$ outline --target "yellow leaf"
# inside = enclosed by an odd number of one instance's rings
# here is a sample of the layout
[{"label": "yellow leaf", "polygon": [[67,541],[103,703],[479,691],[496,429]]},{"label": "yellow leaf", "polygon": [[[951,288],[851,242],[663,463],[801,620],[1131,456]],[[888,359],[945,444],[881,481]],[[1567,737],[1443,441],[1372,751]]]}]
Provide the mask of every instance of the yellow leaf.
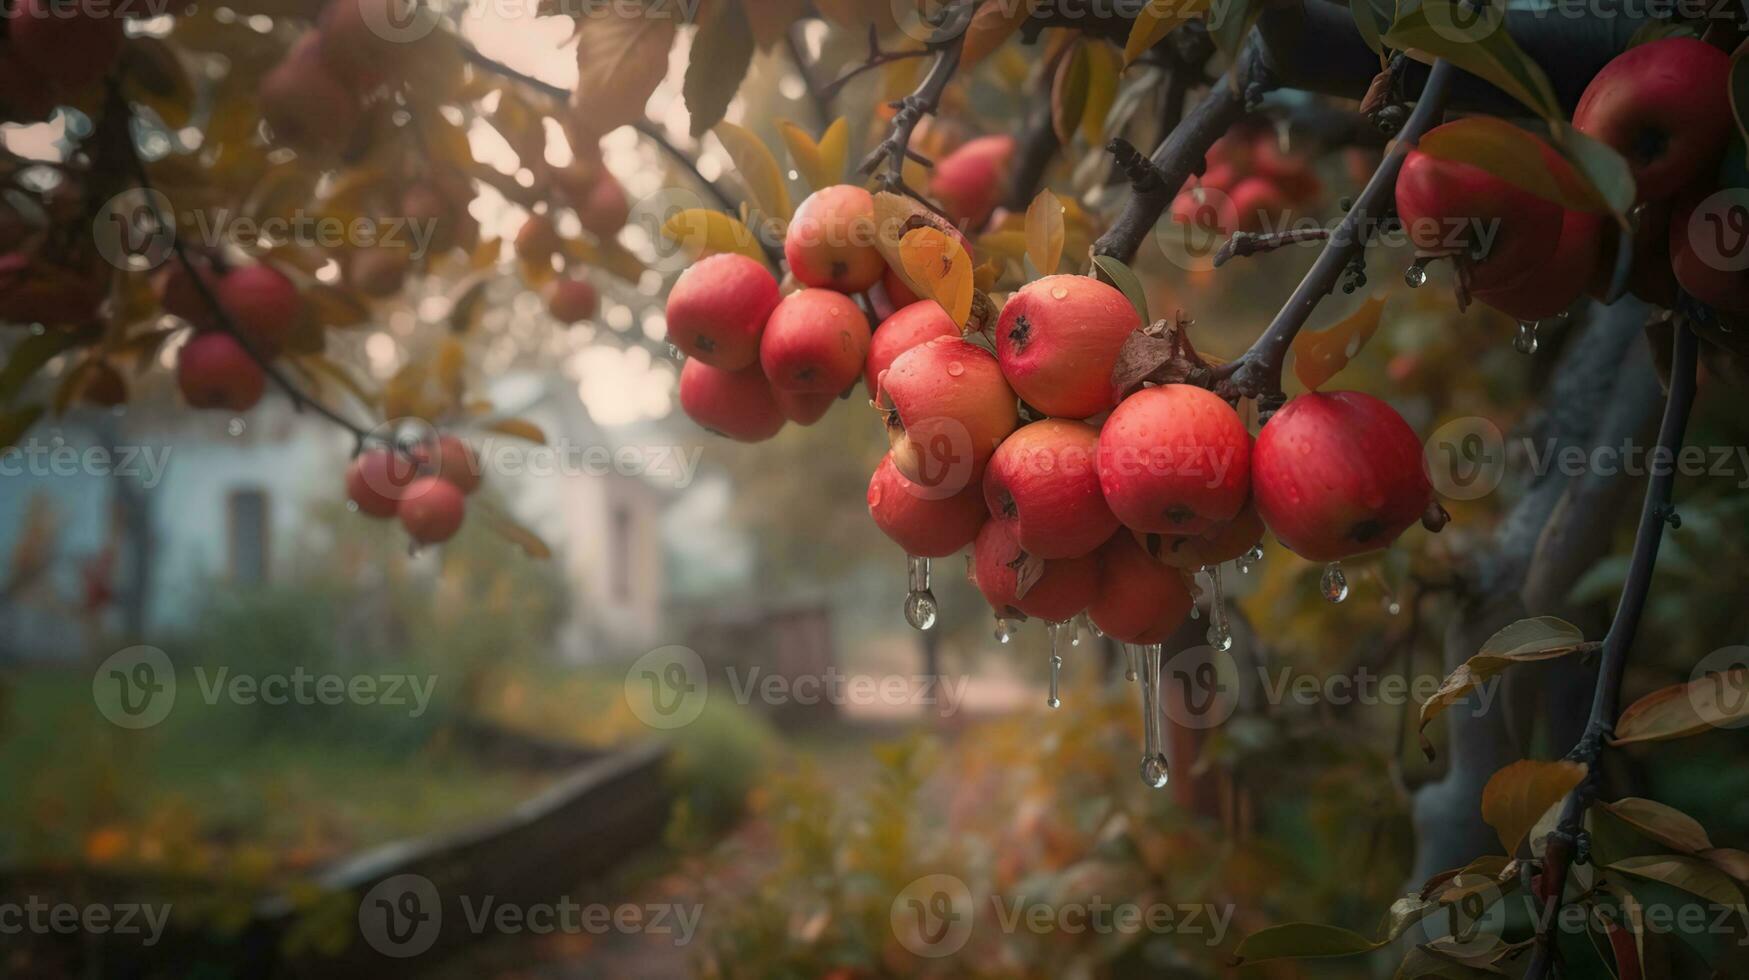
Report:
[{"label": "yellow leaf", "polygon": [[1664,688],[1642,697],[1623,712],[1616,725],[1613,745],[1674,739],[1733,725],[1749,713],[1749,667],[1735,666],[1728,670],[1710,672],[1688,683]]},{"label": "yellow leaf", "polygon": [[961,68],[970,68],[999,47],[1013,35],[1032,12],[1033,4],[1027,0],[986,0],[975,13],[965,33],[961,57]]},{"label": "yellow leaf", "polygon": [[546,444],[546,438],[543,430],[536,424],[521,418],[505,418],[483,425],[484,429],[542,445]]},{"label": "yellow leaf", "polygon": [[1025,225],[1026,253],[1041,276],[1054,275],[1059,265],[1065,239],[1064,209],[1059,199],[1049,189],[1044,189],[1036,196],[1027,209]]},{"label": "yellow leaf", "polygon": [[917,287],[918,295],[936,301],[957,325],[963,326],[970,314],[974,289],[974,274],[970,256],[955,238],[935,228],[923,227],[908,231],[900,241],[899,251],[906,275]]},{"label": "yellow leaf", "polygon": [[1494,774],[1484,788],[1481,803],[1483,820],[1494,828],[1507,854],[1514,854],[1525,837],[1550,808],[1563,799],[1583,778],[1588,768],[1583,764],[1564,760],[1551,762],[1524,760],[1507,766]]},{"label": "yellow leaf", "polygon": [[1119,79],[1122,69],[1118,53],[1109,44],[1094,42],[1087,46],[1088,68],[1088,83],[1086,100],[1081,120],[1082,133],[1089,143],[1100,146],[1104,133],[1106,120],[1116,99]]},{"label": "yellow leaf", "polygon": [[993,290],[1001,274],[1001,266],[996,260],[992,259],[980,265],[974,270],[974,288],[981,292],[988,293]]},{"label": "yellow leaf", "polygon": [[1150,0],[1138,13],[1126,42],[1123,58],[1126,67],[1178,27],[1203,14],[1210,7],[1210,0]]},{"label": "yellow leaf", "polygon": [[752,231],[738,219],[720,212],[706,209],[688,209],[673,216],[662,227],[663,235],[679,244],[694,258],[725,252],[736,253],[764,262],[765,256]]},{"label": "yellow leaf", "polygon": [[1292,344],[1295,374],[1308,390],[1315,390],[1344,368],[1371,338],[1379,326],[1385,302],[1383,297],[1373,297],[1366,300],[1361,309],[1331,328],[1317,332],[1301,331]]},{"label": "yellow leaf", "polygon": [[826,130],[818,143],[801,126],[786,120],[779,120],[779,128],[794,165],[813,191],[838,183],[842,180],[848,149],[848,123],[844,117],[838,117]]},{"label": "yellow leaf", "polygon": [[760,209],[768,216],[787,222],[793,211],[781,169],[769,148],[752,132],[735,124],[724,122],[716,125],[712,130],[731,157],[742,180]]},{"label": "yellow leaf", "polygon": [[677,35],[677,18],[670,16],[627,16],[599,15],[579,18],[576,51],[580,74],[570,100],[574,119],[586,132],[603,133],[644,118],[646,102],[667,73],[669,51]]}]

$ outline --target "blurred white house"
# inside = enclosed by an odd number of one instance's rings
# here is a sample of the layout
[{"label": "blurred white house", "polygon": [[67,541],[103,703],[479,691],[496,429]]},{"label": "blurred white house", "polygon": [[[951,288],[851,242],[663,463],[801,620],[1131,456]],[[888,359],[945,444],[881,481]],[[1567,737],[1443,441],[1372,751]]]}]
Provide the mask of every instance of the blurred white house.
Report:
[{"label": "blurred white house", "polygon": [[[343,501],[342,473],[352,447],[351,436],[315,415],[296,413],[287,400],[273,392],[243,418],[146,406],[119,413],[77,410],[36,427],[15,448],[0,455],[0,564],[0,648],[0,662],[85,657],[97,615],[86,602],[92,589],[113,591],[104,625],[125,635],[151,638],[190,622],[214,588],[272,585],[291,574],[294,557],[323,549],[336,524],[311,520],[311,510]],[[673,440],[653,425],[631,442],[594,424],[577,395],[577,383],[560,375],[524,372],[495,378],[489,395],[504,414],[528,418],[548,433],[544,448],[499,436],[466,435],[485,450],[486,478],[511,515],[550,545],[570,599],[556,654],[567,660],[594,660],[675,641],[663,635],[669,578],[663,524],[671,504],[690,483],[701,433]]]}]

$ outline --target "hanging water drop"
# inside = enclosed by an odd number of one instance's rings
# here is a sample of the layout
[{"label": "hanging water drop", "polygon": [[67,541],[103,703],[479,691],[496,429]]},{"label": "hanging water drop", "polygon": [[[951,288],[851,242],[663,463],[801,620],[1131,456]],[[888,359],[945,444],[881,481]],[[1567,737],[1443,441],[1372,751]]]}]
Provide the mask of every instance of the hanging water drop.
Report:
[{"label": "hanging water drop", "polygon": [[1086,620],[1087,628],[1094,638],[1098,639],[1102,639],[1107,636],[1089,616]]},{"label": "hanging water drop", "polygon": [[1060,707],[1059,687],[1062,664],[1061,647],[1064,623],[1048,623],[1047,629],[1050,651],[1050,662],[1049,693],[1046,705],[1053,709]]},{"label": "hanging water drop", "polygon": [[1204,568],[1211,582],[1210,623],[1206,636],[1207,642],[1217,651],[1224,652],[1231,649],[1233,642],[1231,627],[1225,614],[1220,565],[1211,565]]},{"label": "hanging water drop", "polygon": [[1013,625],[1005,618],[998,616],[995,621],[994,634],[995,639],[1001,644],[1006,645],[1011,642],[1013,635]]},{"label": "hanging water drop", "polygon": [[930,589],[930,558],[908,555],[909,571],[909,589],[903,608],[906,621],[914,628],[921,631],[932,629],[938,618],[938,604]]},{"label": "hanging water drop", "polygon": [[1123,647],[1127,661],[1127,666],[1125,674],[1126,680],[1133,682],[1138,679],[1138,645],[1125,643]]},{"label": "hanging water drop", "polygon": [[1068,631],[1068,645],[1072,648],[1078,648],[1081,643],[1081,625],[1086,622],[1085,614],[1081,614],[1069,621],[1067,625]]},{"label": "hanging water drop", "polygon": [[1411,288],[1418,288],[1424,285],[1428,278],[1424,259],[1418,259],[1405,270],[1404,277],[1405,283]]},{"label": "hanging water drop", "polygon": [[1394,598],[1387,598],[1385,602],[1385,609],[1387,613],[1392,616],[1400,615],[1401,609],[1401,604]]},{"label": "hanging water drop", "polygon": [[1519,353],[1527,355],[1536,354],[1539,345],[1537,333],[1539,324],[1535,322],[1519,322],[1517,332],[1514,341],[1514,349]]},{"label": "hanging water drop", "polygon": [[230,436],[235,437],[241,436],[246,430],[246,423],[244,419],[240,417],[232,417],[227,424],[227,431]]},{"label": "hanging water drop", "polygon": [[1259,543],[1235,560],[1235,566],[1241,574],[1249,574],[1255,565],[1261,561],[1264,555],[1263,546]]},{"label": "hanging water drop", "polygon": [[670,360],[678,362],[683,361],[683,355],[680,349],[671,342],[666,345],[666,355]]},{"label": "hanging water drop", "polygon": [[1141,697],[1144,727],[1144,744],[1140,770],[1141,777],[1146,785],[1155,789],[1163,788],[1169,780],[1168,764],[1162,748],[1159,692],[1161,671],[1162,647],[1158,643],[1143,647],[1141,659]]},{"label": "hanging water drop", "polygon": [[1348,597],[1349,587],[1346,576],[1341,567],[1339,562],[1331,562],[1325,568],[1321,577],[1320,588],[1323,598],[1332,603],[1341,603]]}]

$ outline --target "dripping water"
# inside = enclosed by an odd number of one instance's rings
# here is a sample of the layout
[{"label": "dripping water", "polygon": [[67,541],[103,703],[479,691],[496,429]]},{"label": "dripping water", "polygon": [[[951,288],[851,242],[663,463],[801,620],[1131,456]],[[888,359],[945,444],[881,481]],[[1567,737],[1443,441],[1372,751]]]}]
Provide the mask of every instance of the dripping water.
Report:
[{"label": "dripping water", "polygon": [[1144,727],[1144,743],[1140,774],[1145,784],[1154,789],[1164,788],[1169,778],[1167,759],[1162,749],[1160,689],[1162,646],[1157,643],[1143,647],[1141,661],[1141,697]]},{"label": "dripping water", "polygon": [[938,604],[930,588],[931,561],[928,557],[908,556],[909,588],[904,604],[904,616],[909,625],[918,630],[925,631],[934,627],[938,617]]},{"label": "dripping water", "polygon": [[1341,603],[1348,597],[1349,587],[1346,576],[1339,562],[1331,562],[1324,569],[1320,583],[1320,591],[1324,598],[1331,603]]}]

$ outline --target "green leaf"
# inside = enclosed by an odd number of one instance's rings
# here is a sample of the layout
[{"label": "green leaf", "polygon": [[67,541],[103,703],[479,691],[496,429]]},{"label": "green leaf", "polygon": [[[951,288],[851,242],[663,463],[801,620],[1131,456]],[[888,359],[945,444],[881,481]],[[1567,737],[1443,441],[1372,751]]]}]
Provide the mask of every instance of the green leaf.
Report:
[{"label": "green leaf", "polygon": [[1121,291],[1137,310],[1143,325],[1150,323],[1145,290],[1137,274],[1121,261],[1111,256],[1097,255],[1092,258],[1095,271],[1105,281]]},{"label": "green leaf", "polygon": [[691,117],[690,130],[693,137],[700,137],[723,120],[730,102],[748,72],[756,44],[748,21],[739,4],[717,4],[718,14],[709,23],[701,24],[696,31],[682,88],[683,98]]},{"label": "green leaf", "polygon": [[1573,653],[1584,644],[1584,636],[1576,626],[1554,617],[1537,617],[1518,621],[1500,630],[1484,643],[1480,651],[1446,677],[1434,694],[1421,706],[1419,727],[1423,751],[1431,759],[1433,751],[1424,733],[1426,727],[1436,716],[1487,681],[1515,664],[1556,658]]},{"label": "green leaf", "polygon": [[1263,929],[1248,936],[1240,942],[1234,957],[1235,965],[1255,963],[1274,959],[1336,957],[1367,953],[1382,947],[1386,942],[1375,942],[1351,931],[1337,927],[1312,923],[1291,923]]},{"label": "green leaf", "polygon": [[1680,855],[1649,855],[1624,859],[1605,866],[1631,876],[1659,882],[1700,897],[1714,904],[1735,907],[1743,903],[1742,892],[1731,878],[1708,862],[1697,858]]},{"label": "green leaf", "polygon": [[1456,0],[1405,0],[1399,7],[1397,19],[1381,40],[1389,47],[1417,51],[1430,58],[1443,58],[1458,67],[1489,82],[1551,123],[1566,120],[1545,73],[1512,39],[1504,29],[1504,4],[1495,4],[1473,7]]}]

